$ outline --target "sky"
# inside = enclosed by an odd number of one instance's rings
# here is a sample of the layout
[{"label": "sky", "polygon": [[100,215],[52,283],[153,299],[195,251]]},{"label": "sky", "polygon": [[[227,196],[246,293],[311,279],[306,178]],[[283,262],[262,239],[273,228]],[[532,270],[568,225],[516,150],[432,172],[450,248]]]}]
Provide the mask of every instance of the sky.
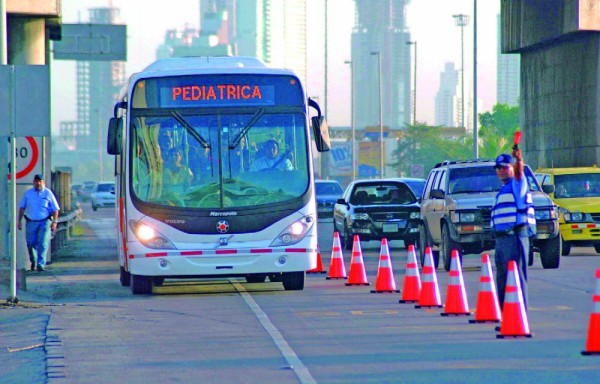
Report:
[{"label": "sky", "polygon": [[[452,14],[465,14],[470,16],[470,24],[464,28],[465,98],[472,94],[473,60],[473,16],[474,0],[411,0],[407,8],[407,22],[412,41],[417,41],[417,121],[434,125],[434,99],[439,86],[439,78],[446,62],[455,62],[455,68],[460,69],[461,53],[461,28],[456,26]],[[155,60],[156,49],[164,40],[164,34],[167,29],[181,29],[186,26],[199,27],[199,0],[172,0],[167,8],[163,2],[141,0],[62,0],[63,23],[88,22],[88,8],[112,6],[120,9],[122,22],[128,25],[128,60],[126,66],[127,75],[140,71]],[[351,34],[354,21],[354,0],[328,0],[328,53],[327,57],[328,77],[328,121],[330,126],[350,126],[350,66],[343,62],[351,59]],[[478,106],[479,113],[491,110],[496,101],[497,16],[500,12],[500,0],[479,0],[477,4],[478,28],[477,32]],[[324,0],[307,0],[308,15],[307,26],[307,93],[323,106],[325,61]],[[57,134],[59,121],[75,119],[76,109],[75,95],[76,71],[74,62],[52,60],[52,130]]]}]

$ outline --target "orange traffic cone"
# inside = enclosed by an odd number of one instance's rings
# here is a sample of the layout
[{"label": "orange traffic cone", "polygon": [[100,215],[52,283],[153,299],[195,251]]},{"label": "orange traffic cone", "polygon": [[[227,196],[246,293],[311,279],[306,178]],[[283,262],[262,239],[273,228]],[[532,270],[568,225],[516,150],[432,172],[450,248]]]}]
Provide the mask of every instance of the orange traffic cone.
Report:
[{"label": "orange traffic cone", "polygon": [[418,301],[421,289],[421,281],[417,263],[414,245],[410,244],[408,247],[407,260],[402,292],[402,297],[399,301],[399,303],[409,303]]},{"label": "orange traffic cone", "polygon": [[482,264],[479,282],[480,284],[477,299],[477,305],[474,319],[469,320],[470,323],[478,323],[493,322],[498,323],[501,319],[501,314],[495,285],[493,279],[491,264],[488,253],[482,256]]},{"label": "orange traffic cone", "polygon": [[359,235],[354,235],[353,241],[353,245],[351,262],[348,281],[345,286],[358,285],[362,285],[367,286],[371,284],[367,280],[365,268],[360,244]]},{"label": "orange traffic cone", "polygon": [[383,238],[381,241],[380,256],[377,276],[376,281],[375,290],[371,290],[371,293],[398,293],[401,291],[397,290],[392,268],[391,260],[388,246],[387,239]]},{"label": "orange traffic cone", "polygon": [[520,284],[518,268],[516,262],[511,260],[508,265],[508,274],[507,283],[505,289],[505,298],[502,313],[502,320],[499,333],[496,338],[513,337],[532,337],[529,328],[527,313],[525,309],[523,297]]},{"label": "orange traffic cone", "polygon": [[339,235],[338,231],[334,232],[334,236],[332,248],[331,260],[329,270],[326,279],[346,279],[347,277],[343,257]]},{"label": "orange traffic cone", "polygon": [[425,258],[422,273],[421,290],[418,303],[414,308],[431,307],[442,307],[439,289],[437,281],[437,278],[434,266],[432,251],[430,247],[426,247],[425,252]]},{"label": "orange traffic cone", "polygon": [[314,268],[307,271],[306,272],[307,274],[318,273],[326,273],[326,272],[323,267],[322,259],[320,251],[320,248],[317,244],[317,266]]},{"label": "orange traffic cone", "polygon": [[590,316],[588,334],[586,346],[586,350],[581,352],[583,356],[584,355],[595,355],[600,354],[600,268],[596,272],[596,290],[593,296],[593,300],[594,306],[593,311]]},{"label": "orange traffic cone", "polygon": [[457,250],[453,249],[451,253],[451,267],[449,273],[449,281],[446,293],[445,311],[440,315],[445,316],[471,315],[467,301],[466,293],[459,254]]}]

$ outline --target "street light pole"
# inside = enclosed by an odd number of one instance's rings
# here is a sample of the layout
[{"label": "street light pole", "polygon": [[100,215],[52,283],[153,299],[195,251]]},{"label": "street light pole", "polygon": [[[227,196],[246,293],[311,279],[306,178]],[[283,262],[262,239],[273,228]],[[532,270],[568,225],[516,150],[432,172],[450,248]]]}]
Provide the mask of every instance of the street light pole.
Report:
[{"label": "street light pole", "polygon": [[384,153],[383,130],[383,125],[382,118],[383,120],[382,104],[382,74],[381,51],[371,52],[371,55],[376,55],[378,58],[378,67],[379,89],[379,119],[380,141],[380,177],[384,179]]},{"label": "street light pole", "polygon": [[354,64],[350,59],[344,62],[350,65],[351,75],[351,131],[352,135],[351,139],[352,151],[352,180],[356,180],[356,148],[355,150],[356,142],[355,124],[354,92]]},{"label": "street light pole", "polygon": [[416,127],[416,115],[417,93],[417,41],[409,41],[405,44],[410,45],[414,45],[414,67],[413,90],[413,106],[412,104],[413,112],[413,127]]},{"label": "street light pole", "polygon": [[473,52],[474,56],[473,65],[473,84],[474,90],[473,95],[473,158],[476,159],[478,158],[478,126],[477,103],[477,0],[474,0],[474,45]]},{"label": "street light pole", "polygon": [[469,23],[469,16],[463,14],[453,15],[455,20],[455,24],[461,28],[461,117],[460,126],[465,128],[464,111],[464,103],[465,105],[464,98],[464,26],[467,26]]}]

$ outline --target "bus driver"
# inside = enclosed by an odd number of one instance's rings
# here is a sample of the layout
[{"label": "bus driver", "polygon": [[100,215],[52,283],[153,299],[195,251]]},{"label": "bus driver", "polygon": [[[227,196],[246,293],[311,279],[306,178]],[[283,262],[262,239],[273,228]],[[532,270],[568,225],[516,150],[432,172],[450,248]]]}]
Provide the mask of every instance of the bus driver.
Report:
[{"label": "bus driver", "polygon": [[294,170],[292,164],[287,154],[283,154],[282,156],[278,156],[278,148],[279,146],[276,140],[271,139],[266,141],[263,149],[263,155],[255,160],[251,167],[250,171],[259,171],[267,169]]}]

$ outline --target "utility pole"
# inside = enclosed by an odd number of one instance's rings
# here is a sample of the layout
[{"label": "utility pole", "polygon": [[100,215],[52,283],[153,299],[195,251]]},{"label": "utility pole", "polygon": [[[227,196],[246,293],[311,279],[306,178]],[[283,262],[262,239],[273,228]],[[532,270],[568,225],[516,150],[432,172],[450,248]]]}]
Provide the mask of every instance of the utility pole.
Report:
[{"label": "utility pole", "polygon": [[352,180],[356,179],[356,145],[355,117],[354,94],[354,88],[355,90],[354,81],[354,63],[350,60],[346,60],[345,63],[350,65],[351,73],[351,131],[352,137],[351,135],[352,151]]},{"label": "utility pole", "polygon": [[467,26],[469,23],[469,16],[463,14],[453,15],[455,20],[455,24],[461,28],[461,100],[460,105],[461,103],[461,115],[460,126],[465,128],[465,118],[464,114],[465,108],[464,103],[465,105],[464,98],[464,26]]},{"label": "utility pole", "polygon": [[381,51],[376,51],[371,53],[371,55],[376,55],[378,59],[379,96],[379,129],[380,133],[379,137],[380,145],[380,178],[384,178],[384,149],[383,132],[383,128],[382,97],[382,72]]}]

